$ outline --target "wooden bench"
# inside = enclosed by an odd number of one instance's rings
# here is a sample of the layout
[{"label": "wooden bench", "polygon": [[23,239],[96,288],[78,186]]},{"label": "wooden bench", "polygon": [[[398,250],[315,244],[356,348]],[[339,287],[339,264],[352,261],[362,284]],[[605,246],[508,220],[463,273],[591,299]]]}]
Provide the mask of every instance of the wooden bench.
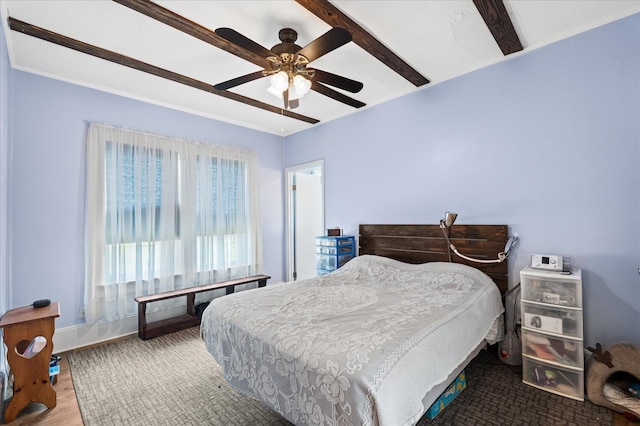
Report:
[{"label": "wooden bench", "polygon": [[[138,334],[141,339],[146,340],[162,335],[196,326],[200,324],[200,318],[196,315],[195,306],[195,294],[216,289],[226,288],[226,295],[234,293],[235,286],[254,282],[258,282],[258,287],[262,287],[266,286],[266,281],[272,277],[265,275],[256,275],[247,277],[171,291],[142,296],[135,297],[135,300],[138,304]],[[150,323],[146,322],[146,307],[147,303],[154,302],[179,297],[186,296],[187,300],[187,312],[183,315]]]}]

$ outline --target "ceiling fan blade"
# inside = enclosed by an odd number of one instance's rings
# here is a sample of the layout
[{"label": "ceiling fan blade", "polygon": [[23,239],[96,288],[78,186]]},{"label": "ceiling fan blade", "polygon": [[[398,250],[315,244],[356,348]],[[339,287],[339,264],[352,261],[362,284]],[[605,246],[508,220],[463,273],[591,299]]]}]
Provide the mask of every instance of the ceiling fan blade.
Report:
[{"label": "ceiling fan blade", "polygon": [[226,90],[251,81],[259,79],[264,77],[262,71],[258,71],[242,76],[214,85],[214,88],[218,90]]},{"label": "ceiling fan blade", "polygon": [[353,36],[346,29],[339,27],[334,27],[324,34],[317,38],[297,52],[300,55],[302,55],[307,58],[310,62],[326,54],[351,41]]},{"label": "ceiling fan blade", "polygon": [[348,91],[352,93],[356,93],[360,91],[363,87],[363,83],[338,75],[328,72],[317,69],[313,69],[314,73],[313,80],[335,87]]},{"label": "ceiling fan blade", "polygon": [[295,109],[299,107],[299,99],[293,99],[289,101],[289,109]]},{"label": "ceiling fan blade", "polygon": [[236,31],[230,28],[223,27],[215,30],[215,33],[219,36],[232,43],[250,52],[265,58],[270,56],[274,56],[274,53],[259,44],[248,38]]},{"label": "ceiling fan blade", "polygon": [[356,108],[361,108],[367,104],[347,96],[324,85],[313,80],[311,89],[328,97]]}]

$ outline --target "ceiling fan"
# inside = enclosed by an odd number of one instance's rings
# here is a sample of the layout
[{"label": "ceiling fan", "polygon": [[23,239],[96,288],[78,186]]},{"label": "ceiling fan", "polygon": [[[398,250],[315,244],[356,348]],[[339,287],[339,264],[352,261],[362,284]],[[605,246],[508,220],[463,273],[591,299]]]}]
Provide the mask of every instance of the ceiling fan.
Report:
[{"label": "ceiling fan", "polygon": [[281,42],[275,45],[269,50],[234,30],[230,28],[219,28],[215,30],[216,34],[236,46],[254,54],[265,58],[269,64],[269,68],[242,76],[214,85],[217,90],[226,90],[251,81],[265,77],[270,77],[271,85],[269,92],[283,99],[284,109],[292,109],[299,106],[299,99],[310,90],[320,93],[358,109],[365,104],[328,87],[328,85],[354,93],[359,92],[363,87],[363,83],[325,71],[307,67],[311,62],[351,41],[353,36],[346,29],[339,27],[335,27],[302,48],[295,43],[298,36],[297,32],[289,27],[279,30],[279,38]]}]

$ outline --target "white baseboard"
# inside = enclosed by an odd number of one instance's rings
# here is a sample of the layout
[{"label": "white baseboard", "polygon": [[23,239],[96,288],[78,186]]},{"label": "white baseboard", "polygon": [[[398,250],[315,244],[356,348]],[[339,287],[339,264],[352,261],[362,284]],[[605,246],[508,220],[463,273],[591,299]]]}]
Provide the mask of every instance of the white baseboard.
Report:
[{"label": "white baseboard", "polygon": [[[60,353],[105,342],[116,339],[138,334],[138,321],[137,316],[135,316],[115,321],[91,324],[81,324],[63,328],[56,329],[53,338],[54,348],[53,353]],[[155,321],[184,314],[186,311],[186,307],[176,307],[163,311],[147,314],[147,321]]]}]

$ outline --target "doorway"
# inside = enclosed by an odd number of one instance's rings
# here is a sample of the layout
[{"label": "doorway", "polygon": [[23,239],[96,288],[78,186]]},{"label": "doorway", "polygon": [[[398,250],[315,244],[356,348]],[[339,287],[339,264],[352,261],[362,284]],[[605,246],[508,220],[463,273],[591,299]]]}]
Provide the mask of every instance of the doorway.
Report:
[{"label": "doorway", "polygon": [[324,160],[320,160],[284,169],[286,173],[285,189],[286,199],[286,281],[300,280],[316,276],[315,263],[315,237],[324,234]]}]

